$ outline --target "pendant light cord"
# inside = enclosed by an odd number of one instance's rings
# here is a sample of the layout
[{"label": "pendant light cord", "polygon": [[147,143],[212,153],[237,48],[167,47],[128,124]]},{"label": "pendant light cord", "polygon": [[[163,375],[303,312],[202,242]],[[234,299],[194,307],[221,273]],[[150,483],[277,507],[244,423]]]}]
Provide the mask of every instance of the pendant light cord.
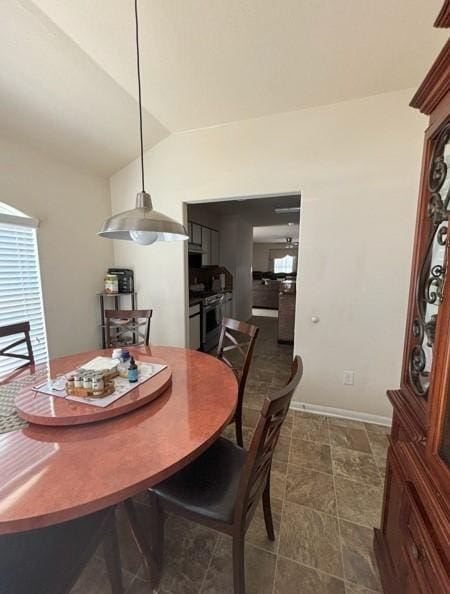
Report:
[{"label": "pendant light cord", "polygon": [[141,173],[142,185],[142,191],[145,192],[144,177],[144,171],[143,138],[143,126],[142,109],[141,88],[140,65],[139,37],[138,18],[138,11],[137,0],[135,0],[135,24],[136,44],[137,66],[138,90],[139,114],[140,142]]}]

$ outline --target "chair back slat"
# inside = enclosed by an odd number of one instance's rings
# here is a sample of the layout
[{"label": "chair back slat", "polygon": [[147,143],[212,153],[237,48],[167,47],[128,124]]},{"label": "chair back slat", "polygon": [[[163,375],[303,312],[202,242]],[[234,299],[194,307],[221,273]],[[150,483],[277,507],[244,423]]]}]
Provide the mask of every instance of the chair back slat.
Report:
[{"label": "chair back slat", "polygon": [[267,483],[271,467],[274,451],[277,444],[282,426],[288,412],[293,394],[303,375],[303,365],[301,357],[296,356],[293,362],[290,381],[284,386],[276,396],[266,396],[260,415],[241,476],[235,512],[235,521],[244,521],[247,525],[253,514]]},{"label": "chair back slat", "polygon": [[152,309],[138,309],[134,310],[105,310],[107,348],[114,347],[140,345],[149,345],[150,329],[152,314]]},{"label": "chair back slat", "polygon": [[[239,383],[238,406],[242,406],[242,401],[255,343],[259,330],[257,326],[229,318],[223,318],[217,353],[217,357],[230,367],[234,371]],[[234,355],[232,358],[231,353]]]},{"label": "chair back slat", "polygon": [[[0,327],[0,338],[15,336],[19,334],[23,334],[23,337],[17,339],[3,347],[0,348],[0,356],[2,356],[27,361],[22,365],[19,368],[34,364],[34,356],[30,336],[30,325],[29,321],[25,321]],[[13,349],[23,344],[26,344],[26,353],[10,352]]]}]

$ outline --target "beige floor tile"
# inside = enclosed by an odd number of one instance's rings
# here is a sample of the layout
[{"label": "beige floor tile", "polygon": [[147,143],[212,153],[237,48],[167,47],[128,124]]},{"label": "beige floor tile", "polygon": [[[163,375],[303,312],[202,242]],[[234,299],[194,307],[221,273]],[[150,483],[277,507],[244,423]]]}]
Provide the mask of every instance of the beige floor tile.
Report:
[{"label": "beige floor tile", "polygon": [[330,441],[332,446],[338,446],[366,453],[371,453],[371,450],[368,438],[367,433],[364,429],[358,429],[351,427],[336,426],[330,425]]},{"label": "beige floor tile", "polygon": [[[276,560],[275,555],[264,550],[257,548],[250,544],[246,544],[245,555],[246,594],[272,594]],[[221,536],[199,594],[234,594],[233,583],[232,552],[232,547],[231,538]]]},{"label": "beige floor tile", "polygon": [[340,520],[340,529],[345,578],[349,581],[371,589],[377,591],[380,589],[379,577],[373,550],[373,530],[369,528],[363,527],[346,521]]},{"label": "beige floor tile", "polygon": [[244,406],[242,411],[243,415],[243,426],[249,427],[253,429],[255,428],[260,418],[260,411]]},{"label": "beige floor tile", "polygon": [[277,562],[277,568],[275,580],[274,594],[345,594],[344,582],[340,579],[326,574],[287,559],[280,557]]},{"label": "beige floor tile", "polygon": [[288,465],[286,493],[286,499],[291,502],[331,514],[336,516],[336,505],[333,479],[332,475],[317,471],[307,468]]},{"label": "beige floor tile", "polygon": [[[111,594],[111,589],[110,582],[108,576],[106,564],[103,559],[96,557],[92,557],[77,582],[71,590],[71,594]],[[134,575],[127,571],[123,570],[122,573],[123,586],[125,590],[129,587],[134,577]]]},{"label": "beige floor tile", "polygon": [[262,408],[263,402],[267,394],[268,390],[267,388],[261,389],[250,389],[247,387],[245,391],[244,396],[243,402],[247,408],[251,408],[259,412]]},{"label": "beige floor tile", "polygon": [[330,441],[328,425],[326,417],[317,415],[315,416],[306,416],[296,415],[294,419],[292,437],[318,443],[329,444]]},{"label": "beige floor tile", "polygon": [[252,544],[270,552],[276,553],[278,548],[282,508],[282,501],[278,499],[272,498],[271,501],[272,513],[275,536],[275,541],[270,541],[268,538],[264,519],[262,503],[260,503],[251,522],[246,534],[246,541]]},{"label": "beige floor tile", "polygon": [[282,518],[279,553],[282,556],[325,572],[341,578],[343,575],[337,518],[309,508],[285,501]]},{"label": "beige floor tile", "polygon": [[378,433],[368,433],[371,449],[373,454],[377,459],[381,459],[386,460],[389,443],[386,434]]},{"label": "beige floor tile", "polygon": [[[243,438],[244,448],[248,450],[250,447],[254,434],[254,429],[252,428],[247,427],[243,427]],[[236,439],[235,434],[232,439],[233,442],[236,443]]]},{"label": "beige floor tile", "polygon": [[258,381],[263,383],[268,386],[272,381],[275,369],[270,366],[261,366],[253,363],[250,368],[248,376],[248,381]]},{"label": "beige floor tile", "polygon": [[195,524],[177,516],[170,516],[167,520],[165,526],[164,553],[164,568],[159,591],[174,594],[198,594],[199,590],[204,578],[216,544],[219,537],[218,533],[198,524]]},{"label": "beige floor tile", "polygon": [[351,582],[347,582],[345,583],[346,589],[346,594],[376,594],[379,592],[378,591],[367,588],[361,585],[355,584],[349,583]]},{"label": "beige floor tile", "polygon": [[386,458],[385,456],[379,457],[375,455],[374,456],[375,463],[379,471],[382,482],[385,478],[386,466]]},{"label": "beige floor tile", "polygon": [[328,421],[330,426],[339,427],[337,426],[344,427],[348,427],[362,430],[366,429],[364,423],[359,421],[337,417],[328,417]]},{"label": "beige floor tile", "polygon": [[289,459],[289,463],[300,466],[304,466],[316,470],[331,474],[332,471],[330,447],[328,445],[320,444],[303,440],[292,438],[291,442],[291,446]]},{"label": "beige floor tile", "polygon": [[272,464],[270,481],[271,487],[271,497],[277,499],[284,500],[286,489],[287,464],[283,462],[279,462],[275,460]]},{"label": "beige floor tile", "polygon": [[[136,577],[133,581],[130,586],[125,592],[125,594],[152,594],[148,581],[145,581],[138,577]],[[110,594],[110,592],[107,593]]]},{"label": "beige floor tile", "polygon": [[364,423],[366,429],[368,433],[376,433],[380,434],[389,435],[391,431],[391,427],[376,424],[370,423]]},{"label": "beige floor tile", "polygon": [[341,447],[331,447],[332,466],[335,476],[341,476],[358,482],[376,485],[380,485],[380,479],[379,472],[372,455],[357,451]]},{"label": "beige floor tile", "polygon": [[339,476],[335,476],[335,484],[337,501],[338,517],[372,528],[380,525],[383,490],[381,486],[376,486],[359,483],[349,480]]},{"label": "beige floor tile", "polygon": [[289,438],[284,435],[280,435],[274,451],[273,457],[274,461],[283,463],[287,463],[289,459],[290,444],[291,442],[290,438]]}]

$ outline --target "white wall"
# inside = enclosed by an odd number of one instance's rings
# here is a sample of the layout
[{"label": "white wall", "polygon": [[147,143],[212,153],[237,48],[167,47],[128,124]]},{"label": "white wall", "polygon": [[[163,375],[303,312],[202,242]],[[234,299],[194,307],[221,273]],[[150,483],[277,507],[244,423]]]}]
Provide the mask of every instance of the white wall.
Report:
[{"label": "white wall", "polygon": [[107,180],[76,170],[37,151],[4,139],[0,139],[0,200],[41,221],[38,230],[38,243],[49,351],[51,356],[59,356],[99,347],[98,310],[98,299],[95,294],[101,290],[106,269],[113,264],[112,242],[95,236],[104,219],[110,215],[110,202]]},{"label": "white wall", "polygon": [[[172,135],[146,153],[147,182],[157,208],[178,219],[184,216],[183,202],[302,191],[302,207],[299,262],[300,268],[294,350],[303,355],[305,367],[304,379],[295,399],[299,401],[379,415],[390,415],[390,408],[384,391],[399,384],[405,317],[423,132],[427,122],[424,117],[408,107],[412,89],[312,109],[232,123],[227,125]],[[183,345],[185,341],[186,284],[183,263],[186,247],[180,244],[160,244],[145,248],[125,242],[115,242],[116,265],[134,266],[142,305],[155,307],[152,340],[157,343]],[[132,207],[138,186],[138,162],[133,162],[110,179],[113,212]],[[355,386],[343,386],[343,370],[355,370]],[[311,324],[313,314],[321,317],[318,324]]]},{"label": "white wall", "polygon": [[[265,272],[272,270],[272,264],[270,261],[270,252],[273,252],[278,249],[282,250],[282,255],[284,255],[286,251],[285,244],[275,243],[255,243],[253,245],[253,270]],[[298,252],[297,248],[289,248],[289,253],[296,258],[298,256]]]}]

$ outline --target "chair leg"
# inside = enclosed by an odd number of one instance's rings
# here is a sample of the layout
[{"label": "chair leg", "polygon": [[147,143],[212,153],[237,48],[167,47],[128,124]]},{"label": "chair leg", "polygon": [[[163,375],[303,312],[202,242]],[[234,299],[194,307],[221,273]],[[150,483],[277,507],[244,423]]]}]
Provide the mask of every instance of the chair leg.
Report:
[{"label": "chair leg", "polygon": [[110,583],[112,594],[124,594],[124,590],[123,586],[119,546],[115,518],[113,518],[112,525],[110,529],[104,538],[102,546]]},{"label": "chair leg", "polygon": [[242,418],[242,409],[237,408],[234,419],[235,423],[236,437],[237,445],[241,447],[243,447],[243,439]]},{"label": "chair leg", "polygon": [[245,594],[245,532],[240,530],[233,534],[232,550],[233,566],[233,572],[234,594]]},{"label": "chair leg", "polygon": [[271,506],[270,491],[270,470],[269,472],[265,488],[262,495],[263,503],[263,507],[264,517],[266,528],[267,533],[269,540],[274,541],[275,539]]}]

